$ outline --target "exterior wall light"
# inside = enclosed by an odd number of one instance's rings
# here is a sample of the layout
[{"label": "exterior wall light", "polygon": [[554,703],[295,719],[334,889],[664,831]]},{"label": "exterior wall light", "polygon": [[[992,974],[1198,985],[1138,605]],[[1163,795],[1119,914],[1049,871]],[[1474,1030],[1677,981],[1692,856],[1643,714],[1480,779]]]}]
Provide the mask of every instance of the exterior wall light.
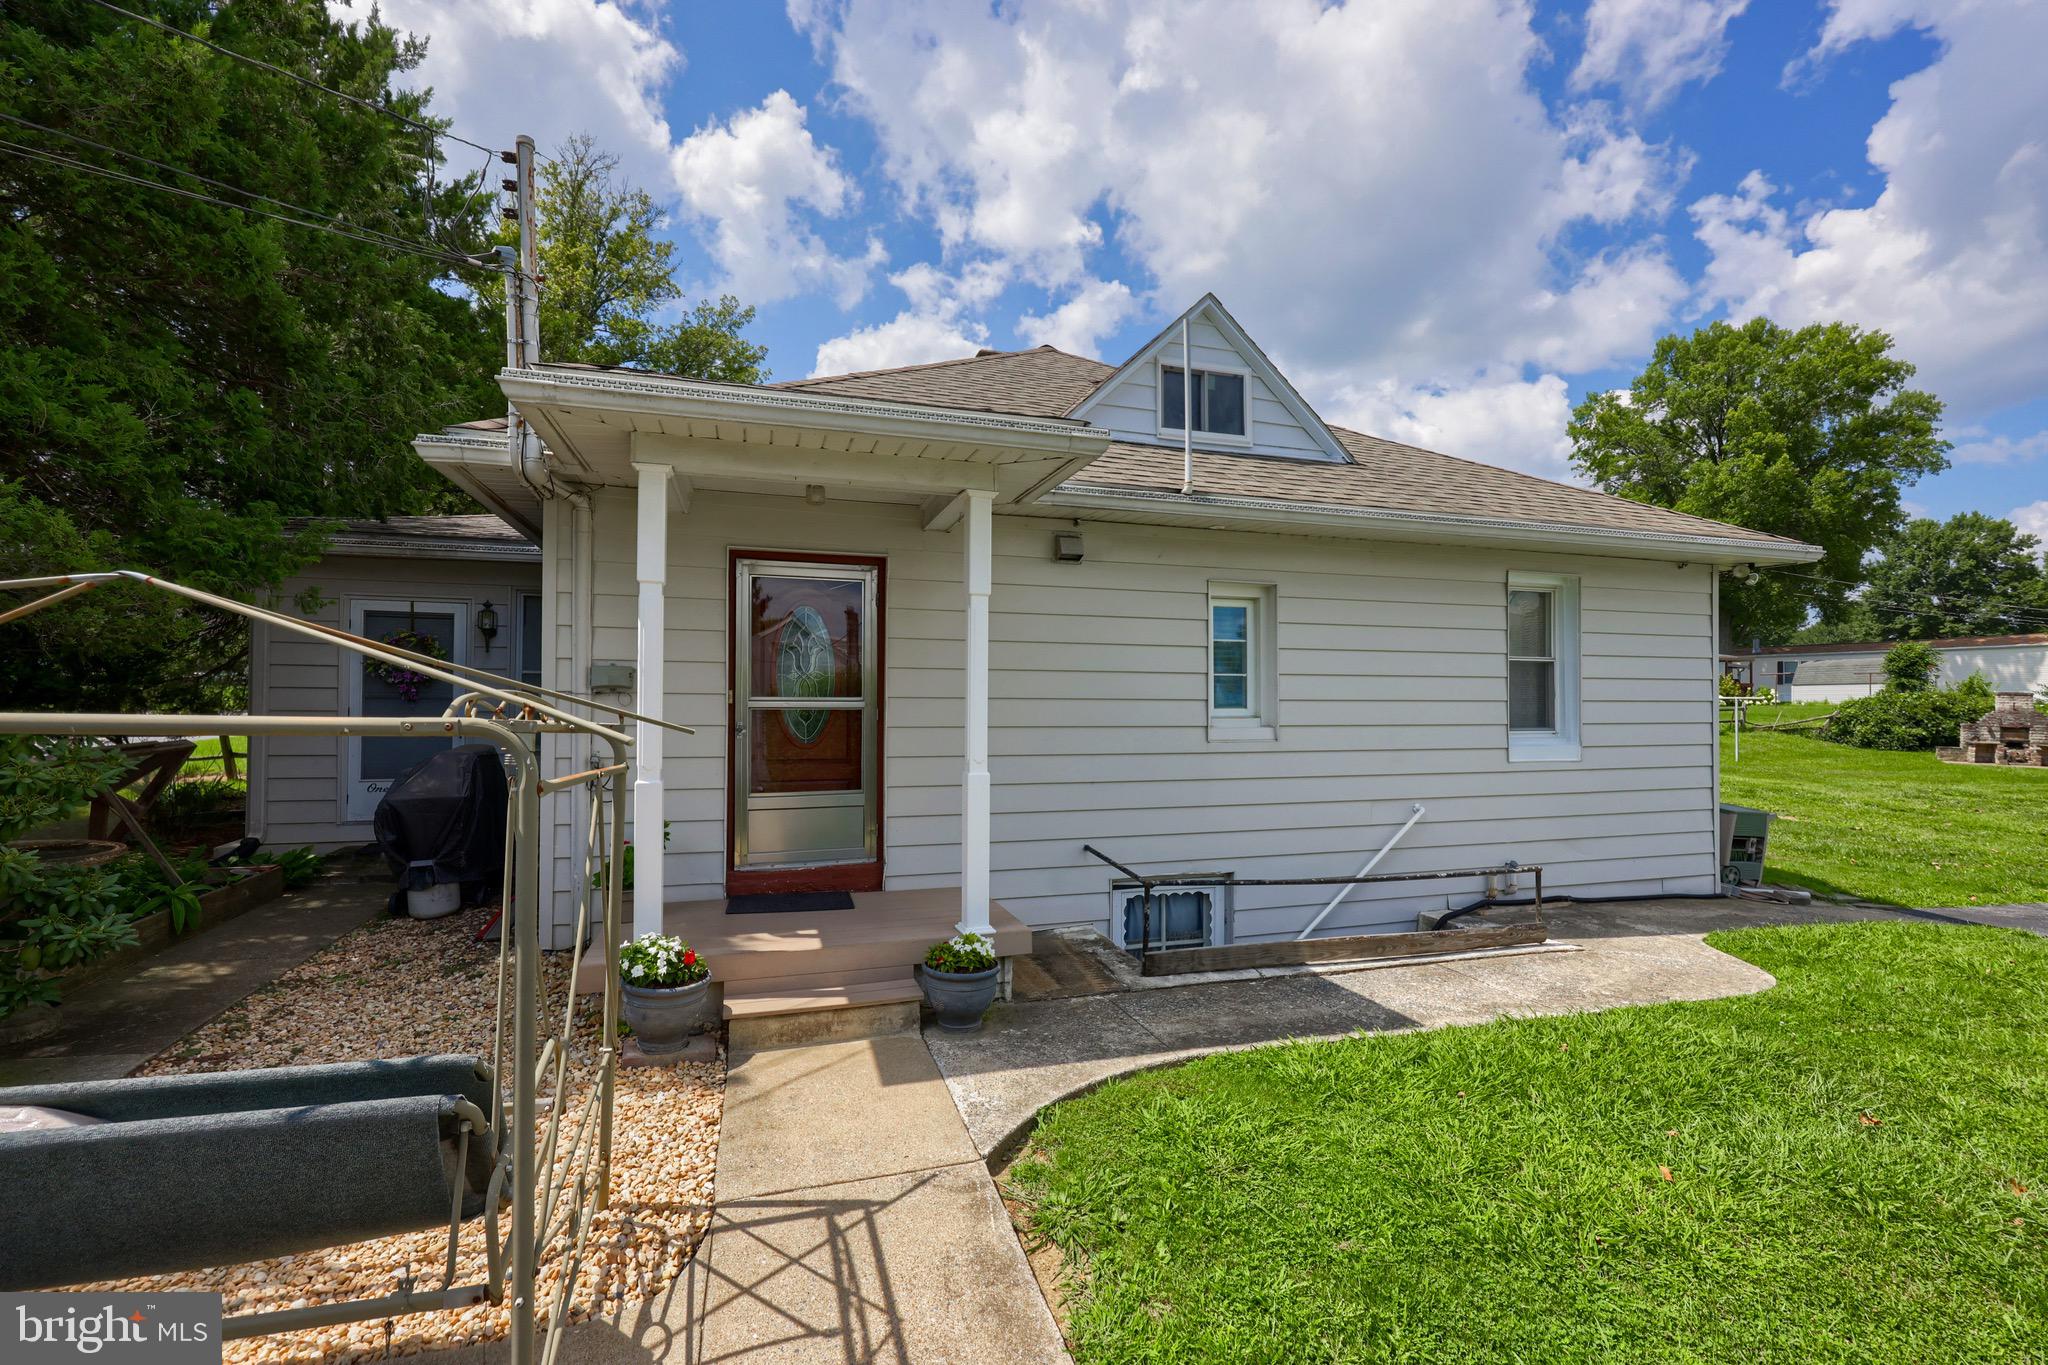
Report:
[{"label": "exterior wall light", "polygon": [[491,602],[487,598],[482,604],[475,618],[475,628],[487,647],[499,631],[499,623],[497,614]]},{"label": "exterior wall light", "polygon": [[1053,557],[1056,562],[1082,563],[1084,556],[1083,536],[1078,532],[1057,532],[1053,539]]}]

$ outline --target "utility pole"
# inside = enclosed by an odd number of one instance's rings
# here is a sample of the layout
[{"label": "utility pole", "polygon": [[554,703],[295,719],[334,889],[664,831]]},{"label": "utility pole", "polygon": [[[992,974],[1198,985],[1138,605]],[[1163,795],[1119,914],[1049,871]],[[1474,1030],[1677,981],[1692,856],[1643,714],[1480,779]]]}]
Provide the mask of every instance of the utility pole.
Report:
[{"label": "utility pole", "polygon": [[[534,141],[530,135],[518,135],[513,152],[500,152],[501,159],[515,167],[515,175],[501,183],[514,199],[507,216],[516,221],[518,232],[517,256],[506,281],[506,363],[508,368],[529,368],[539,363],[538,278],[538,245]],[[556,489],[543,460],[539,438],[515,407],[508,403],[508,449],[519,477],[543,500],[554,497]]]}]

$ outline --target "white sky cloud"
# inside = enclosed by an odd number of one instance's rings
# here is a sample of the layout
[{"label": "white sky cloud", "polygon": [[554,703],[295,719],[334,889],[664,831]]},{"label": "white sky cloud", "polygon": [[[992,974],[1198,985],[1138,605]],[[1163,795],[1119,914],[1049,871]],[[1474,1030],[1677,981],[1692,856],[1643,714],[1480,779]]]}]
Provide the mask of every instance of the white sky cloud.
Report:
[{"label": "white sky cloud", "polygon": [[2040,393],[2048,376],[2048,155],[2048,85],[2040,79],[2037,56],[2048,49],[2048,5],[2009,0],[1981,4],[1898,0],[1837,0],[1815,53],[1819,60],[1857,40],[1884,36],[1907,24],[1929,27],[1945,45],[1933,64],[1892,84],[1890,108],[1867,138],[1868,159],[1885,177],[1884,188],[1868,207],[1830,208],[1796,220],[1763,174],[1753,171],[1733,193],[1705,196],[1691,207],[1698,235],[1710,252],[1702,300],[1743,318],[1763,312],[1788,325],[1840,318],[1891,332],[1900,354],[1920,367],[1918,381],[1947,400],[1952,417],[1967,421]]},{"label": "white sky cloud", "polygon": [[908,365],[972,355],[987,342],[988,328],[973,316],[988,305],[1008,283],[1008,271],[999,264],[977,261],[953,276],[928,263],[919,262],[891,276],[889,282],[905,295],[908,306],[887,322],[856,328],[819,346],[812,376]]},{"label": "white sky cloud", "polygon": [[1019,318],[1016,330],[1030,345],[1048,345],[1075,354],[1098,358],[1099,343],[1135,315],[1139,306],[1130,288],[1119,281],[1089,280],[1061,305],[1043,316],[1028,313]]},{"label": "white sky cloud", "polygon": [[[455,117],[455,132],[487,145],[510,148],[517,133],[531,133],[544,154],[575,133],[590,132],[600,147],[617,155],[630,179],[662,195],[669,189],[667,158],[672,135],[661,109],[660,89],[684,69],[684,54],[663,35],[656,10],[592,0],[378,0],[383,20],[396,28],[429,37],[426,60],[407,80],[434,89],[433,110]],[[450,144],[450,172],[467,175],[482,165],[483,154]],[[347,17],[360,22],[372,8],[366,0],[354,0]],[[494,186],[503,168],[492,165],[489,180]]]},{"label": "white sky cloud", "polygon": [[1323,413],[1331,422],[1418,446],[1557,479],[1573,479],[1568,463],[1570,443],[1565,431],[1571,408],[1566,381],[1547,373],[1534,380],[1481,376],[1472,383],[1452,389],[1401,388],[1388,383],[1341,391]]},{"label": "white sky cloud", "polygon": [[1949,455],[1955,463],[2002,465],[2029,461],[2048,454],[2048,429],[2018,439],[2007,435],[1991,435],[1979,428],[1950,433],[1955,445]]},{"label": "white sky cloud", "polygon": [[2014,508],[2006,514],[2006,519],[2014,523],[2021,531],[2031,534],[2048,544],[2048,498]]},{"label": "white sky cloud", "polygon": [[[790,9],[830,66],[844,106],[875,126],[883,169],[910,213],[936,226],[950,259],[993,258],[1048,289],[1083,289],[1091,278],[1089,255],[1107,235],[1154,284],[1146,304],[1168,315],[1212,288],[1291,371],[1435,387],[1526,364],[1596,366],[1639,353],[1684,291],[1658,242],[1572,260],[1558,246],[1565,229],[1586,220],[1613,225],[1669,202],[1684,158],[1613,127],[1594,110],[1554,121],[1526,77],[1546,53],[1520,0],[1377,0],[1373,4],[1136,0],[1021,0],[1000,6],[964,6],[936,0],[802,0]],[[1503,328],[1501,300],[1519,308]]]},{"label": "white sky cloud", "polygon": [[1718,72],[1728,49],[1727,26],[1747,8],[1748,0],[1591,0],[1586,13],[1586,39],[1581,60],[1571,75],[1571,87],[1582,91],[1604,86],[1619,88],[1634,107],[1653,110],[1687,83],[1710,80]]},{"label": "white sky cloud", "polygon": [[865,294],[870,273],[882,260],[881,244],[873,240],[864,255],[836,255],[806,222],[806,210],[828,219],[844,214],[858,197],[854,185],[839,168],[835,154],[815,142],[807,125],[806,111],[786,91],[776,90],[756,108],[695,131],[673,152],[673,173],[686,210],[708,226],[707,248],[723,274],[716,286],[754,304],[770,303],[813,288],[829,293],[845,308]]}]

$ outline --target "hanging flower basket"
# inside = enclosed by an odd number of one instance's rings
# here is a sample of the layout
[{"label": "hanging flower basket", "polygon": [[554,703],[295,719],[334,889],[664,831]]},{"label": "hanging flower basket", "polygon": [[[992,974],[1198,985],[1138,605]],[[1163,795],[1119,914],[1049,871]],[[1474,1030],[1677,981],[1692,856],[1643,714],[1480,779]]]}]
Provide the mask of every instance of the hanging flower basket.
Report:
[{"label": "hanging flower basket", "polygon": [[[365,659],[365,675],[393,687],[407,703],[418,703],[422,690],[436,680],[405,665],[388,663],[375,659]],[[441,661],[449,659],[446,648],[433,636],[414,630],[399,630],[383,636],[381,643]]]}]

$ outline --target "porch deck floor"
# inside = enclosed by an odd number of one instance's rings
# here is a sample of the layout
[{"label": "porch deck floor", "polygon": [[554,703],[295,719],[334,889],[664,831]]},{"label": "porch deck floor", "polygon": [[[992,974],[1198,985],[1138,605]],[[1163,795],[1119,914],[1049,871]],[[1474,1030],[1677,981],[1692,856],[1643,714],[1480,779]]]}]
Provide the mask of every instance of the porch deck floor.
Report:
[{"label": "porch deck floor", "polygon": [[[960,912],[959,889],[943,888],[854,892],[852,909],[816,912],[727,914],[723,898],[668,903],[663,913],[663,931],[686,940],[707,961],[714,981],[748,983],[808,981],[812,985],[849,984],[906,975],[930,944],[953,935]],[[990,911],[998,956],[1024,956],[1031,952],[1031,929],[998,902],[991,902]],[[578,971],[577,990],[586,993],[600,989],[607,969],[600,946],[594,945]]]}]

